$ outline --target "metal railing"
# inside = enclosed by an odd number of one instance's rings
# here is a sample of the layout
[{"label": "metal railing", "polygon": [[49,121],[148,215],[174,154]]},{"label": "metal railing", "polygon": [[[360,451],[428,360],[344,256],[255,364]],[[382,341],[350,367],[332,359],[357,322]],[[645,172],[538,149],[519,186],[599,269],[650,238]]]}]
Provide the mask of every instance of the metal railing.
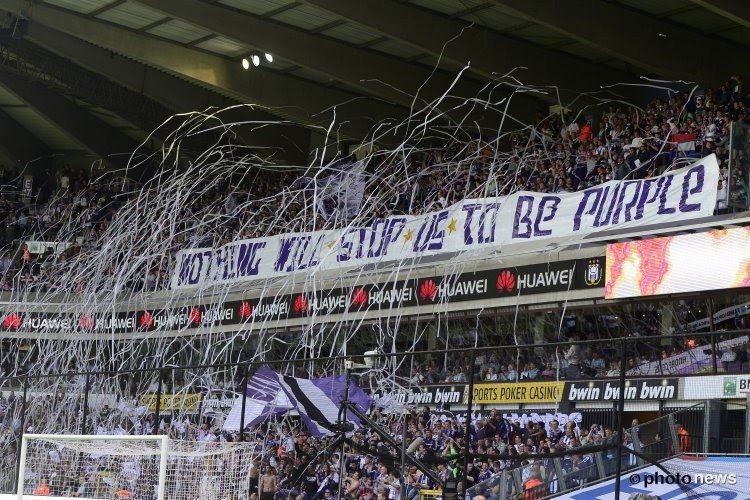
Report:
[{"label": "metal railing", "polygon": [[722,181],[728,183],[724,190],[719,190],[720,194],[725,192],[727,197],[726,202],[728,210],[738,212],[745,211],[750,208],[750,127],[738,118],[730,123],[729,129],[730,133],[729,148],[727,161],[728,165],[727,172],[727,178]]},{"label": "metal railing", "polygon": [[[31,428],[36,432],[50,432],[83,434],[95,432],[99,426],[129,425],[130,416],[138,409],[147,415],[141,428],[126,431],[158,433],[160,421],[178,418],[199,422],[210,414],[224,413],[238,401],[247,402],[245,387],[257,369],[265,365],[281,373],[305,377],[312,373],[336,374],[345,372],[345,362],[365,363],[363,354],[312,359],[275,360],[271,359],[245,363],[146,368],[115,371],[79,371],[62,374],[23,375],[0,378],[0,390],[5,405],[0,409],[0,428],[6,430],[0,438],[0,460],[11,465],[17,460],[16,447],[24,430]],[[502,384],[480,381],[481,366],[476,361],[494,352],[505,352],[515,358],[519,352],[540,350],[563,351],[572,344],[587,345],[608,344],[620,359],[629,352],[631,345],[649,340],[649,336],[611,340],[566,342],[558,344],[499,346],[477,348],[377,354],[373,369],[357,374],[359,385],[373,394],[415,387],[409,380],[409,368],[415,360],[422,364],[431,359],[442,360],[445,356],[473,367],[465,382],[458,384],[460,398],[451,402],[461,404],[468,423],[472,423],[472,411],[481,404],[486,410],[494,405],[514,403],[515,400],[483,400],[481,394],[472,399],[478,384]],[[659,461],[680,452],[706,453],[727,446],[734,450],[746,445],[742,437],[713,434],[705,422],[717,409],[699,405],[638,426],[625,443]],[[553,493],[574,489],[609,477],[616,468],[617,457],[616,448],[612,447],[591,454],[591,458],[558,457],[553,459],[541,459],[528,465],[517,464],[507,469],[487,487],[499,491],[520,492],[531,476],[539,475],[544,487]],[[535,378],[502,383],[504,387],[515,384],[555,384],[555,380],[579,380],[564,378],[566,370],[558,370],[553,379]],[[0,486],[13,483],[16,473],[13,466],[2,468]],[[550,401],[551,408],[563,401],[565,384],[560,382]],[[630,454],[623,454],[622,468],[631,468],[640,465]],[[244,411],[239,429],[231,438],[245,439]],[[677,421],[687,429],[688,438],[677,438]],[[611,428],[617,429],[623,421],[623,413],[617,413]],[[662,336],[654,339],[684,339],[688,336]],[[626,364],[622,362],[620,376],[624,376]],[[703,334],[709,338],[727,333]],[[617,384],[610,377],[607,382],[614,388]],[[637,377],[628,377],[628,381],[641,380]],[[732,335],[746,335],[743,330]],[[608,444],[602,439],[595,444]]]},{"label": "metal railing", "polygon": [[[711,409],[709,403],[701,403],[625,430],[623,451],[620,471],[617,470],[617,460],[616,435],[608,443],[616,445],[607,450],[587,454],[583,448],[579,455],[572,454],[577,450],[570,450],[571,455],[563,457],[545,458],[529,464],[506,469],[490,479],[467,490],[470,498],[478,495],[503,499],[514,498],[519,494],[526,494],[528,498],[544,498],[580,489],[610,479],[618,474],[654,463],[660,463],[684,454],[703,456],[714,453],[743,453],[748,442],[745,437],[731,438],[714,438],[703,433],[710,424],[709,413]],[[721,403],[715,410],[726,410],[726,403]],[[627,449],[637,452],[640,456],[630,453]]]}]

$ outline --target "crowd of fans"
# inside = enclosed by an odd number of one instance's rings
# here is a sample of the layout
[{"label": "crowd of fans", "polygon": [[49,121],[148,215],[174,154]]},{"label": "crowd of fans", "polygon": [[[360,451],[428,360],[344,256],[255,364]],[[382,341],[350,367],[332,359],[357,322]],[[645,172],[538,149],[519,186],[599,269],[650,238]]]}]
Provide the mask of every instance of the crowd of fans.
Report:
[{"label": "crowd of fans", "polygon": [[[583,449],[581,453],[561,456],[559,464],[568,485],[581,485],[599,477],[592,453],[601,452],[606,463],[613,462],[616,451],[612,449],[585,450],[589,447],[613,444],[616,433],[612,427],[595,424],[584,426],[571,419],[562,426],[559,421],[510,421],[494,410],[471,422],[467,437],[464,417],[428,409],[406,408],[388,412],[374,405],[370,415],[378,427],[399,444],[405,438],[413,457],[423,463],[442,482],[456,478],[460,495],[465,477],[467,488],[481,485],[472,496],[484,489],[497,488],[497,480],[504,471],[520,470],[524,489],[534,489],[538,495],[558,489],[553,459],[534,455]],[[237,487],[250,488],[251,498],[316,500],[323,498],[338,498],[339,488],[344,499],[395,500],[419,498],[419,491],[441,489],[430,476],[407,461],[402,469],[400,451],[390,445],[372,428],[363,426],[355,430],[342,458],[340,445],[334,442],[336,436],[314,438],[296,416],[271,420],[246,430],[243,439],[255,445],[247,480]],[[222,418],[180,414],[162,415],[158,432],[176,440],[203,443],[240,441],[240,433],[221,431]],[[37,482],[43,481],[49,495],[91,498],[102,486],[99,475],[119,471],[107,470],[106,465],[83,473],[70,464],[57,463],[53,460],[48,464],[57,468],[68,465],[68,474],[32,471]],[[0,491],[14,491],[21,398],[13,392],[0,397],[0,421],[4,423],[0,443],[0,455],[3,465],[0,475]],[[81,401],[60,395],[36,397],[27,402],[24,424],[27,432],[43,429],[56,419],[71,419],[63,425],[80,423]],[[154,432],[154,413],[124,414],[117,408],[105,407],[89,411],[89,424],[101,435],[146,435]],[[467,439],[470,458],[466,467],[460,455],[466,451]],[[625,432],[625,446],[632,446],[631,429]],[[640,436],[649,443],[661,440],[658,436]],[[631,458],[625,458],[625,464],[635,464]]]},{"label": "crowd of fans", "polygon": [[[620,374],[620,343],[615,341],[622,336],[629,337],[626,347],[626,374],[636,376],[725,372],[740,372],[750,368],[750,345],[743,333],[747,328],[748,317],[740,314],[716,323],[717,330],[726,332],[722,336],[712,338],[697,331],[691,333],[690,322],[705,318],[706,312],[698,303],[687,301],[672,307],[673,325],[665,332],[671,334],[691,334],[666,341],[658,336],[665,334],[661,311],[652,310],[653,305],[643,304],[644,309],[615,317],[597,312],[588,315],[581,312],[569,312],[563,319],[564,328],[558,337],[556,323],[552,334],[536,337],[521,324],[514,335],[503,335],[501,326],[477,338],[477,345],[500,346],[475,355],[475,368],[471,370],[471,358],[467,355],[457,355],[454,350],[474,346],[474,331],[469,332],[468,338],[462,338],[460,324],[450,326],[452,339],[448,341],[446,354],[442,359],[418,357],[410,358],[397,373],[403,385],[419,387],[430,384],[467,384],[473,375],[474,382],[518,382],[569,379],[617,378]],[[597,331],[590,321],[601,321],[607,327]],[[548,344],[565,340],[569,345],[555,346]],[[513,345],[535,345],[536,347],[517,349]],[[646,336],[655,336],[658,340],[640,339]]]},{"label": "crowd of fans", "polygon": [[[100,177],[94,178],[74,169],[64,168],[55,176],[48,171],[40,178],[33,197],[26,196],[22,191],[23,178],[16,173],[4,170],[0,171],[0,218],[4,223],[4,232],[0,233],[0,290],[7,291],[37,287],[56,289],[61,286],[53,271],[57,264],[75,258],[83,249],[91,246],[105,230],[126,199],[118,196],[123,188],[123,180],[111,178],[107,182]],[[30,248],[28,243],[34,241],[45,242],[38,248]]]},{"label": "crowd of fans", "polygon": [[[405,434],[406,442],[414,448],[413,456],[426,465],[441,482],[456,480],[459,496],[463,490],[464,477],[468,488],[487,482],[505,472],[521,467],[523,483],[542,497],[540,487],[554,483],[555,473],[551,458],[535,459],[533,455],[606,444],[613,436],[613,429],[594,424],[589,428],[581,428],[572,420],[562,427],[556,419],[546,425],[542,422],[512,423],[510,429],[500,431],[504,419],[494,409],[487,418],[471,423],[470,436],[466,436],[466,425],[457,418],[442,418],[425,407],[421,412],[413,411],[408,415],[404,434],[403,421],[376,410],[372,418],[399,443]],[[367,428],[357,429],[352,438],[356,451],[344,454],[343,475],[341,475],[340,449],[335,447],[326,453],[321,453],[328,441],[311,438],[303,430],[282,427],[272,445],[277,451],[262,464],[264,475],[272,478],[277,487],[275,492],[281,499],[292,495],[296,498],[337,498],[339,485],[345,498],[386,499],[403,499],[402,482],[405,487],[405,497],[411,500],[419,498],[420,491],[441,489],[430,477],[413,464],[407,464],[402,469],[400,457],[378,434]],[[596,477],[592,453],[568,456],[561,464],[566,474],[583,480]],[[471,457],[466,467],[459,455],[465,451],[468,439]],[[315,457],[310,466],[303,468],[310,457]]]},{"label": "crowd of fans", "polygon": [[[606,464],[612,464],[613,450],[589,451],[558,457],[557,469],[549,457],[534,458],[536,454],[566,451],[602,444],[617,432],[606,425],[548,421],[510,422],[511,427],[504,427],[498,411],[483,410],[489,414],[472,421],[470,451],[475,455],[464,473],[463,460],[450,457],[465,450],[467,438],[461,415],[445,411],[408,409],[380,399],[370,416],[399,443],[404,437],[402,414],[407,410],[406,439],[413,447],[414,456],[425,462],[441,481],[454,476],[462,489],[465,476],[469,487],[482,484],[472,495],[495,496],[501,487],[513,492],[513,485],[502,486],[502,481],[511,481],[503,472],[518,469],[523,485],[542,493],[559,487],[557,474],[564,473],[566,485],[582,485],[599,477],[594,453],[601,453]],[[344,455],[344,474],[340,470],[340,448],[325,449],[332,440],[312,438],[299,419],[289,417],[250,428],[243,437],[256,445],[258,459],[252,464],[250,485],[262,498],[282,500],[291,497],[306,500],[337,497],[339,484],[347,498],[402,500],[401,481],[405,483],[408,500],[416,500],[421,490],[430,490],[435,486],[429,477],[410,465],[401,469],[400,456],[367,426],[355,432],[352,438],[355,448]],[[601,367],[603,358],[619,358],[603,341],[595,344],[577,343],[584,318],[580,317],[573,344],[561,352],[560,372],[554,374],[535,369],[535,358],[543,356],[552,361],[556,353],[543,347],[520,351],[505,346],[477,353],[473,370],[470,358],[448,350],[445,358],[414,357],[415,363],[400,363],[394,380],[405,387],[418,387],[435,382],[466,383],[473,376],[475,382],[526,381],[571,377],[612,376],[616,374],[591,371]],[[112,404],[90,403],[86,430],[100,434],[138,434],[165,433],[174,439],[195,442],[239,441],[239,433],[222,431],[223,412],[162,412],[158,426],[153,411],[148,411],[137,395],[158,393],[159,388],[155,380],[121,376],[119,381],[127,385],[119,391],[130,399]],[[0,474],[0,488],[12,491],[21,421],[28,432],[81,428],[84,377],[68,377],[61,386],[53,385],[56,395],[29,396],[23,413],[20,393],[12,393],[6,385],[4,397],[0,397],[0,461],[7,465]],[[233,392],[241,375],[176,370],[162,388],[163,394],[188,394],[197,386]],[[673,345],[673,354],[685,349],[710,348],[710,341],[698,336]],[[75,497],[75,490],[64,489],[75,482],[60,483],[61,478],[50,478],[45,485],[53,492]],[[658,435],[639,435],[642,443],[663,454],[667,452],[667,444],[660,444]],[[383,384],[382,377],[357,376],[359,385],[373,392]],[[570,373],[570,352],[576,353],[580,364]],[[295,376],[325,376],[328,372],[306,373],[300,369]],[[749,344],[739,344],[732,352],[746,351]],[[92,476],[86,476],[82,484],[97,483]],[[182,377],[200,377],[200,384]],[[513,345],[509,340],[495,345]]]},{"label": "crowd of fans", "polygon": [[[750,142],[750,102],[738,77],[693,97],[683,92],[649,102],[644,110],[615,105],[595,117],[578,119],[569,114],[540,120],[531,131],[514,133],[509,142],[478,139],[416,150],[405,157],[387,156],[366,165],[365,204],[368,218],[439,210],[465,198],[511,194],[518,190],[561,193],[581,190],[607,181],[656,176],[686,158],[717,154],[721,170],[717,211],[747,210]],[[82,252],[91,250],[138,187],[129,181],[67,169],[35,178],[31,192],[24,192],[23,177],[11,171],[0,171],[0,220],[6,222],[0,236],[0,290],[79,291],[80,284],[60,283],[58,270]],[[325,450],[331,439],[310,438],[299,421],[288,419],[251,428],[246,437],[257,444],[258,457],[251,470],[253,494],[262,499],[301,497],[306,500],[336,497],[339,487],[347,498],[402,500],[402,481],[409,500],[435,486],[429,477],[410,466],[402,470],[399,457],[372,429],[362,428],[354,434],[355,451],[341,456],[341,449]],[[523,485],[551,487],[558,472],[547,458],[535,459],[533,455],[601,444],[617,432],[605,426],[532,422],[498,431],[502,421],[497,411],[472,425],[469,437],[458,418],[443,419],[428,410],[409,413],[405,430],[396,414],[375,410],[372,417],[397,440],[420,441],[414,455],[428,464],[442,481],[452,476],[473,486],[499,476],[503,471],[522,468]],[[215,246],[235,239],[330,227],[336,220],[310,216],[313,197],[292,172],[260,175],[237,183],[228,178],[185,207],[180,236],[171,252],[190,246]],[[620,375],[616,349],[584,342],[596,331],[615,328],[604,315],[604,324],[571,314],[562,321],[564,337],[573,341],[562,353],[546,349],[492,352],[476,357],[474,368],[467,357],[446,356],[445,361],[419,360],[400,375],[411,385],[450,383],[515,381],[612,376]],[[10,492],[17,458],[16,451],[22,404],[14,393],[0,398],[2,488]],[[627,356],[628,370],[695,349],[713,347],[709,340],[698,336],[668,345],[633,344]],[[189,419],[164,419],[157,430],[182,440],[238,440],[237,434],[220,432],[220,419],[207,423]],[[103,408],[90,423],[100,433],[151,433],[156,424],[150,416],[118,418],[115,412]],[[25,419],[27,429],[75,428],[78,411],[48,412],[52,401],[30,403]],[[165,288],[171,271],[169,258],[152,261],[128,286],[135,291]],[[593,477],[594,461],[591,452],[565,456],[561,465],[574,481],[582,483]],[[748,343],[718,350],[715,357],[722,370],[748,360]],[[648,311],[649,317],[628,326],[629,335],[642,336],[658,333],[660,318]],[[191,234],[189,228],[213,213],[223,217],[218,232]],[[451,457],[466,449],[467,439],[473,457],[465,471],[462,461]],[[51,479],[49,490],[76,497],[77,489],[65,491]],[[746,321],[739,315],[730,329],[743,329]],[[27,242],[40,242],[42,248],[31,248]],[[3,367],[3,371],[17,373],[17,367]],[[515,339],[494,345],[514,345]],[[238,213],[238,206],[247,207],[247,213]],[[48,420],[68,418],[70,422]]]},{"label": "crowd of fans", "polygon": [[[444,208],[465,198],[511,194],[518,190],[561,193],[581,190],[613,179],[644,178],[658,175],[686,158],[718,154],[722,176],[718,188],[717,211],[747,210],[750,142],[750,101],[739,77],[733,77],[716,88],[695,93],[673,92],[666,98],[651,100],[644,109],[616,105],[586,118],[568,114],[540,118],[533,128],[511,134],[510,141],[487,138],[463,141],[449,139],[438,146],[425,143],[404,155],[373,153],[366,165],[363,205],[360,222],[395,214],[417,214]],[[5,291],[30,289],[78,291],[86,284],[60,282],[58,268],[84,250],[94,250],[99,238],[128,199],[134,196],[137,186],[129,180],[89,174],[68,167],[54,174],[48,171],[34,179],[30,190],[24,190],[24,175],[4,169],[0,172],[0,217],[6,228],[0,235],[0,289]],[[180,248],[219,245],[235,239],[260,237],[287,232],[329,228],[344,221],[337,217],[325,218],[314,200],[321,195],[314,192],[292,172],[273,173],[264,171],[236,182],[225,178],[184,206],[179,233],[167,255],[148,261],[126,285],[134,290],[152,290],[167,287],[174,255]],[[213,230],[200,224],[209,218],[220,221]],[[41,248],[28,248],[27,241],[48,242]]]}]

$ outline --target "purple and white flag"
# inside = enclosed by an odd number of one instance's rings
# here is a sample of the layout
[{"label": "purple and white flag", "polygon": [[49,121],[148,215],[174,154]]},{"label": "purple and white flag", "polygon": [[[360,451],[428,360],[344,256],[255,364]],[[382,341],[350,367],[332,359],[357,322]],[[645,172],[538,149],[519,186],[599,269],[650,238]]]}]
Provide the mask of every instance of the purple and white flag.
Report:
[{"label": "purple and white flag", "polygon": [[[344,375],[334,377],[328,377],[313,379],[305,379],[286,376],[281,379],[282,388],[306,425],[312,436],[317,437],[333,434],[332,426],[338,419],[341,403],[345,399],[346,387],[346,379]],[[372,401],[371,397],[367,394],[352,381],[349,390],[349,400],[357,405],[362,412],[368,411]],[[346,419],[354,424],[356,429],[360,423],[359,418],[348,411]]]},{"label": "purple and white flag", "polygon": [[[244,423],[246,428],[263,422],[271,416],[286,414],[293,406],[280,386],[278,374],[266,367],[260,367],[248,381],[246,392],[245,415]],[[223,425],[224,431],[240,431],[242,408],[242,396],[236,399],[232,408]]]},{"label": "purple and white flag", "polygon": [[[296,410],[304,422],[312,436],[317,437],[333,434],[333,425],[338,419],[340,408],[346,392],[346,379],[344,375],[312,379],[283,376],[266,367],[261,367],[250,379],[246,390],[245,417],[245,427],[256,425],[275,415],[283,415],[292,410]],[[349,398],[361,411],[367,412],[373,399],[352,381],[349,390]],[[222,428],[227,431],[239,431],[242,409],[242,397],[238,397]],[[359,419],[349,412],[346,419],[359,426]]]}]

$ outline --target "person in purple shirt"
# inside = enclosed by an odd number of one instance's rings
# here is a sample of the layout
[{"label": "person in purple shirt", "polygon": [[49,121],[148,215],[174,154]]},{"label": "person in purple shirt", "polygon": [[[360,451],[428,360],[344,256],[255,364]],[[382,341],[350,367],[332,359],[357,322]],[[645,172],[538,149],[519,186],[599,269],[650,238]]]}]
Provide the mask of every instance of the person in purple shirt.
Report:
[{"label": "person in purple shirt", "polygon": [[581,483],[585,483],[589,480],[594,478],[596,474],[596,470],[594,466],[594,458],[590,455],[572,455],[573,474],[570,477]]},{"label": "person in purple shirt", "polygon": [[551,421],[550,422],[550,429],[548,435],[549,438],[552,443],[555,444],[562,439],[563,435],[562,431],[559,427],[559,423],[556,419]]},{"label": "person in purple shirt", "polygon": [[425,436],[423,439],[423,444],[428,451],[435,452],[438,446],[437,440],[433,438],[431,430],[425,430]]},{"label": "person in purple shirt", "polygon": [[492,476],[492,472],[489,467],[489,463],[485,462],[483,464],[482,462],[482,467],[478,477],[478,480],[480,483],[489,480]]}]

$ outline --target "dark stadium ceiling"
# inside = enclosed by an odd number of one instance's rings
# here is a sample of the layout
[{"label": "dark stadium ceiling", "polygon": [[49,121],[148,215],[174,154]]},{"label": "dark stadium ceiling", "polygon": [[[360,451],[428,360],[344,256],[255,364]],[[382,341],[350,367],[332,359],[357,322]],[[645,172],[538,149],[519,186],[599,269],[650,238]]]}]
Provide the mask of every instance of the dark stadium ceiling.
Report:
[{"label": "dark stadium ceiling", "polygon": [[[641,75],[714,85],[741,70],[750,47],[750,1],[712,0],[139,0],[0,0],[0,8],[8,14],[3,37],[4,63],[0,64],[0,130],[17,130],[1,144],[8,157],[27,162],[30,151],[74,151],[101,156],[137,144],[169,113],[251,102],[259,108],[244,111],[244,119],[284,119],[304,125],[324,122],[321,110],[348,101],[336,114],[345,124],[340,132],[353,139],[361,137],[376,119],[406,116],[412,103],[411,93],[429,77],[439,60],[439,69],[422,92],[438,96],[468,61],[471,66],[456,92],[471,96],[494,75],[523,65],[517,77],[527,84],[558,85],[567,96],[597,88],[600,84],[637,81]],[[302,150],[315,142],[315,134],[295,129],[283,138]],[[533,117],[533,111],[550,103],[523,96],[517,100]],[[260,66],[244,70],[240,61],[260,55]],[[269,144],[289,149],[276,135],[268,135]],[[73,74],[87,74],[85,85]],[[271,64],[262,55],[267,52],[274,56]],[[122,157],[107,162],[122,163]]]}]

